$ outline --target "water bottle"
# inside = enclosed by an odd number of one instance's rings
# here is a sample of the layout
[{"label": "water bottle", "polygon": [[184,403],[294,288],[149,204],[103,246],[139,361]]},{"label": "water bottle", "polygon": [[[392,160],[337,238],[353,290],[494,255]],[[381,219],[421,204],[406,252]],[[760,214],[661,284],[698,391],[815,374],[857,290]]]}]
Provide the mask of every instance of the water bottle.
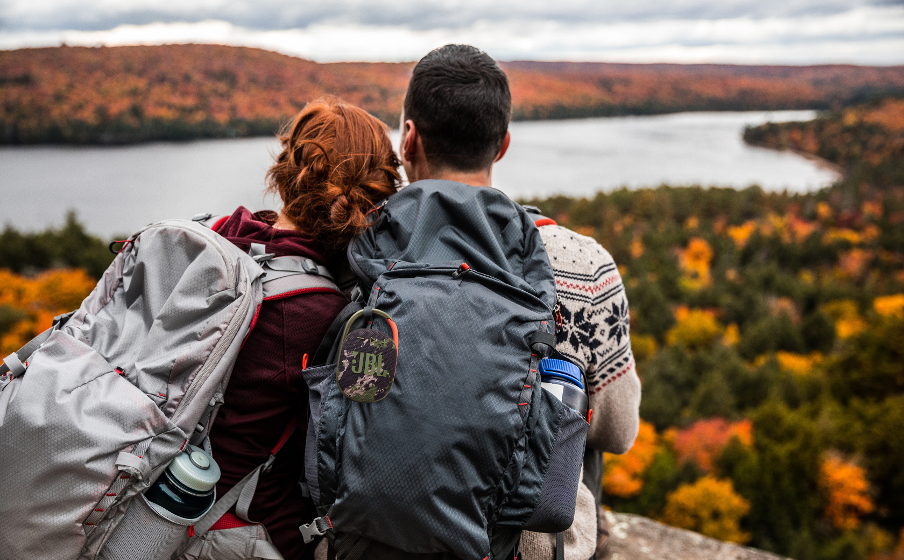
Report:
[{"label": "water bottle", "polygon": [[157,560],[161,558],[169,558],[190,535],[190,527],[208,512],[215,502],[215,486],[220,477],[220,469],[212,457],[198,447],[190,446],[173,460],[165,471],[143,494],[135,496],[121,521],[99,555],[101,560]]},{"label": "water bottle", "polygon": [[562,403],[576,411],[583,418],[587,417],[589,405],[589,400],[584,390],[580,368],[569,361],[551,358],[545,358],[540,361],[539,368],[542,388],[548,391],[558,398]]},{"label": "water bottle", "polygon": [[147,501],[182,519],[191,520],[199,518],[210,509],[215,499],[215,486],[220,477],[220,469],[212,457],[198,447],[190,446],[175,458],[166,470],[144,494]]}]

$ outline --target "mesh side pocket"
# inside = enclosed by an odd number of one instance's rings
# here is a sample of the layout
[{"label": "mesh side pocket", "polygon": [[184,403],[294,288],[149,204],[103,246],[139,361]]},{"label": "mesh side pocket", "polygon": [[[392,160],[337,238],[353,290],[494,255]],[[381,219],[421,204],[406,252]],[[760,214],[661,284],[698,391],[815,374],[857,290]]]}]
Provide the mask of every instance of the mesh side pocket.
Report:
[{"label": "mesh side pocket", "polygon": [[554,533],[564,531],[573,524],[578,488],[580,483],[581,469],[586,440],[586,435],[589,425],[580,415],[568,406],[563,406],[559,419],[556,436],[545,477],[543,481],[540,498],[531,516],[522,529],[535,532]]},{"label": "mesh side pocket", "polygon": [[148,505],[142,494],[133,499],[124,517],[98,556],[102,560],[164,560],[170,558],[181,544],[188,538],[188,526],[162,517]]}]

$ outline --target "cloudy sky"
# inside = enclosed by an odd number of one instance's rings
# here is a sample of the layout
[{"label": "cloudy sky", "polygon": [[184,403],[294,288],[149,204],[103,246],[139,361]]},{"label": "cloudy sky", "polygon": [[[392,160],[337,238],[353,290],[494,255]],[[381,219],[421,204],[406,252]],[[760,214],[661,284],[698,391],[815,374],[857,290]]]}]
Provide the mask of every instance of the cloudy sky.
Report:
[{"label": "cloudy sky", "polygon": [[103,45],[182,43],[194,42],[257,46],[319,61],[416,60],[430,49],[450,42],[466,42],[479,46],[500,60],[579,60],[645,62],[723,62],[753,64],[855,63],[860,64],[904,64],[904,0],[495,0],[178,0],[0,0],[0,49],[66,44]]}]

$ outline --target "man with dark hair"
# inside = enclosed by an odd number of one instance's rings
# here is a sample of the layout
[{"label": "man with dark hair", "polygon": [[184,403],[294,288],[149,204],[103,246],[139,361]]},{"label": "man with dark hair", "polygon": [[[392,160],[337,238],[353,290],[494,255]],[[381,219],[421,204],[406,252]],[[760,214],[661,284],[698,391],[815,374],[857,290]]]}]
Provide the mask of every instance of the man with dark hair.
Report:
[{"label": "man with dark hair", "polygon": [[[583,484],[579,490],[574,524],[565,534],[565,560],[586,560],[603,552],[606,539],[602,509],[598,508],[603,452],[624,453],[632,446],[639,427],[640,382],[636,372],[628,334],[628,307],[621,278],[612,257],[595,241],[548,221],[539,228],[556,278],[556,288],[562,321],[557,327],[556,349],[585,372],[592,416],[587,439]],[[427,179],[449,180],[477,187],[491,187],[493,164],[504,156],[510,141],[508,127],[511,111],[511,96],[506,76],[493,59],[485,53],[468,45],[446,45],[427,54],[414,68],[404,103],[400,157],[410,183]],[[523,555],[531,560],[552,560],[555,550],[550,535],[524,532],[521,543]]]}]

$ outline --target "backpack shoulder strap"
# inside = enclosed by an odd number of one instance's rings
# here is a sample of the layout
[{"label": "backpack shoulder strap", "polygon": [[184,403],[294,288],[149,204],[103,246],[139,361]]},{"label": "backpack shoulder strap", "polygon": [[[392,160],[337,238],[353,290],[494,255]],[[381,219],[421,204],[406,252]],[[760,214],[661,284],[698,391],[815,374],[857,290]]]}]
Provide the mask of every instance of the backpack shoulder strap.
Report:
[{"label": "backpack shoulder strap", "polygon": [[542,215],[540,209],[535,206],[527,205],[522,205],[523,208],[530,214],[533,219],[536,226],[539,227],[549,225],[557,225],[557,223],[552,219]]}]

